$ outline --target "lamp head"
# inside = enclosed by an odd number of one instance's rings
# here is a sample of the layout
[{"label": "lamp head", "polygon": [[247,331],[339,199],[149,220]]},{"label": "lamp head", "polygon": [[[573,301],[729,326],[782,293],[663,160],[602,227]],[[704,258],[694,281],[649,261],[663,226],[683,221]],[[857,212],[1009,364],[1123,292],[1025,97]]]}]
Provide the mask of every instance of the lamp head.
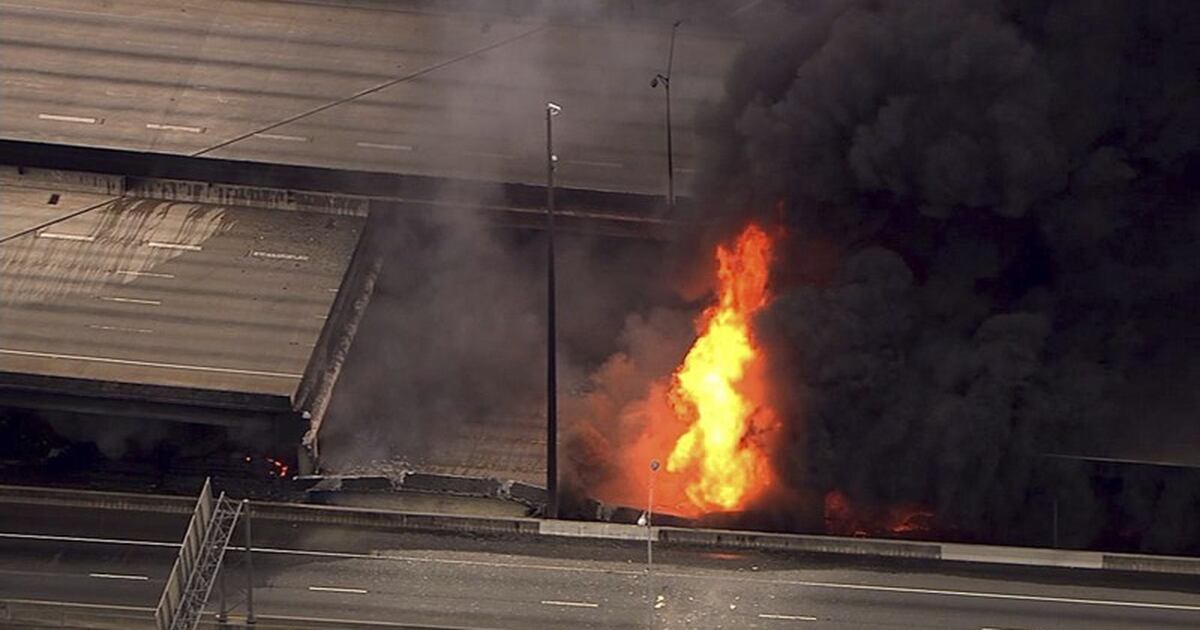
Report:
[{"label": "lamp head", "polygon": [[561,107],[553,102],[548,102],[546,107],[551,116],[557,116],[561,111]]}]

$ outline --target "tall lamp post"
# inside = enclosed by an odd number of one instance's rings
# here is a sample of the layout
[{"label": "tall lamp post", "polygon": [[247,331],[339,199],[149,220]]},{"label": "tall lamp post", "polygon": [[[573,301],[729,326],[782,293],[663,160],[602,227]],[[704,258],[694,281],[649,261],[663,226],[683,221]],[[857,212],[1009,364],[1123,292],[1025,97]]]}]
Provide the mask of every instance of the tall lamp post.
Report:
[{"label": "tall lamp post", "polygon": [[651,82],[651,87],[656,88],[661,83],[664,88],[666,100],[666,133],[668,177],[668,209],[673,212],[675,207],[673,153],[670,86],[673,64],[673,54],[677,30],[682,22],[678,20],[673,23],[669,48],[667,69],[665,74],[657,73]]},{"label": "tall lamp post", "polygon": [[648,574],[652,570],[653,560],[652,548],[653,536],[652,524],[653,504],[653,496],[656,474],[660,467],[660,463],[658,459],[652,459],[650,463],[651,474],[648,486],[648,500],[646,516],[647,536],[647,570]]},{"label": "tall lamp post", "polygon": [[557,433],[556,339],[555,286],[555,266],[554,187],[554,178],[556,158],[553,151],[552,128],[552,118],[561,112],[561,107],[549,101],[546,106],[547,196],[547,433],[546,472],[547,504],[545,516],[549,518],[558,518]]},{"label": "tall lamp post", "polygon": [[659,459],[652,459],[649,466],[651,471],[648,486],[648,497],[647,510],[638,518],[638,526],[646,526],[647,532],[646,599],[649,605],[648,612],[648,627],[654,627],[655,610],[663,605],[660,596],[655,599],[652,578],[653,557],[652,553],[653,535],[652,521],[653,505],[653,493],[656,474],[660,467]]}]

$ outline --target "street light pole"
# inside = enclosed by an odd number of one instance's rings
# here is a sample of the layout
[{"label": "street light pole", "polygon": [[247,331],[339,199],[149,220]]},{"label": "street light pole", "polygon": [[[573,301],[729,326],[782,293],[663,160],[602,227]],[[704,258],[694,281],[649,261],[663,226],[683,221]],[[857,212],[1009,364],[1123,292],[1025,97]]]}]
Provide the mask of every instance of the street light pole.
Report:
[{"label": "street light pole", "polygon": [[660,467],[660,462],[653,458],[650,462],[650,476],[648,484],[648,497],[647,510],[638,518],[638,526],[646,526],[647,536],[647,558],[645,587],[646,591],[646,600],[648,605],[647,614],[647,626],[653,629],[656,610],[663,605],[662,596],[655,597],[653,579],[653,553],[652,549],[653,537],[652,515],[653,511],[653,492],[656,473]]},{"label": "street light pole", "polygon": [[666,100],[666,134],[668,177],[668,195],[667,199],[669,211],[673,212],[675,207],[672,124],[671,111],[671,78],[673,66],[673,55],[677,31],[682,21],[677,20],[673,23],[669,48],[667,69],[665,74],[658,73],[651,81],[651,87],[657,87],[661,81],[664,88]]},{"label": "street light pole", "polygon": [[558,518],[557,431],[556,339],[555,257],[554,196],[554,178],[556,157],[553,151],[552,128],[552,118],[560,112],[561,108],[553,103],[546,103],[547,197],[547,400],[547,436],[546,469],[547,504],[545,516],[551,518]]},{"label": "street light pole", "polygon": [[652,524],[654,484],[660,464],[657,459],[652,459],[650,463],[651,474],[648,486],[648,498],[646,523],[647,529],[647,572],[651,573],[653,564],[653,554],[652,549],[653,535]]}]

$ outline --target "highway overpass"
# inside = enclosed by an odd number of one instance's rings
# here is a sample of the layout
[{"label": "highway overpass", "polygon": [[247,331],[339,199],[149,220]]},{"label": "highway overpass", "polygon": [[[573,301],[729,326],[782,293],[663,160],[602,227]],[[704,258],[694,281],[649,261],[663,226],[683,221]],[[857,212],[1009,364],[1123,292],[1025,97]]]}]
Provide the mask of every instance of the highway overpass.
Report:
[{"label": "highway overpass", "polygon": [[[671,21],[663,11],[613,23],[602,14],[516,18],[503,12],[437,11],[437,3],[298,2],[282,1],[197,4],[180,0],[0,2],[0,89],[5,95],[0,117],[0,137],[164,153],[509,182],[540,183],[544,178],[544,104],[551,100],[564,107],[555,129],[561,184],[571,187],[664,194],[667,180],[663,92],[648,85],[653,75],[665,71]],[[672,87],[675,162],[680,192],[689,189],[700,152],[691,122],[703,102],[717,100],[739,40],[731,31],[711,28],[712,19],[682,25],[675,51]],[[591,7],[611,4],[628,12],[630,3],[592,2]]]},{"label": "highway overpass", "polygon": [[[359,320],[366,310],[385,246],[370,226],[408,216],[461,212],[479,213],[499,228],[542,229],[545,191],[539,186],[181,156],[0,139],[0,287],[6,298],[0,306],[0,405],[43,413],[62,412],[87,425],[82,434],[107,433],[110,444],[139,431],[116,420],[223,427],[254,452],[294,460],[303,434],[324,415]],[[430,452],[436,472],[540,481],[544,448],[540,421],[531,418],[511,426],[472,423]],[[668,239],[675,227],[657,196],[563,188],[560,192],[559,230],[623,239]],[[179,434],[170,442],[198,441]]]}]

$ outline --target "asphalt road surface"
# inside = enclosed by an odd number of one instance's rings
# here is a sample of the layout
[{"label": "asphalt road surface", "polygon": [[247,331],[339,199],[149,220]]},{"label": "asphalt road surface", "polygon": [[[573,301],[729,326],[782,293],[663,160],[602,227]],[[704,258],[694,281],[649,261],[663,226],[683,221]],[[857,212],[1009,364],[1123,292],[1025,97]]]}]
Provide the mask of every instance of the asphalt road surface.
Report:
[{"label": "asphalt road surface", "polygon": [[[0,370],[284,395],[294,392],[334,298],[362,227],[361,218],[124,198],[43,230],[13,239],[0,247]],[[49,216],[105,201],[93,195],[66,193],[53,205],[47,203],[53,191],[7,186],[0,190],[0,221],[6,232],[41,223]]]},{"label": "asphalt road surface", "polygon": [[[354,620],[378,625],[425,624],[456,628],[646,628],[829,628],[1018,629],[1022,630],[1200,628],[1200,600],[1194,580],[1008,568],[868,566],[766,553],[715,553],[698,550],[656,548],[654,572],[647,578],[643,545],[564,540],[549,541],[384,532],[256,521],[255,613],[269,618],[324,619],[331,627]],[[155,604],[186,523],[179,517],[55,508],[6,506],[0,514],[0,600],[86,603],[142,610]],[[229,561],[227,578],[234,619],[244,614],[240,554],[235,551]]]},{"label": "asphalt road surface", "polygon": [[[564,108],[554,125],[561,185],[662,194],[666,191],[665,93],[650,86],[650,78],[666,69],[670,24],[620,27],[603,21],[552,24],[541,19],[498,20],[494,16],[411,12],[375,2],[376,10],[314,3],[278,1],[92,0],[5,0],[0,3],[0,136],[62,143],[513,182],[542,183],[545,171],[545,103],[552,100]],[[692,122],[700,103],[718,100],[738,40],[683,26],[678,35],[672,79],[675,166],[680,193],[688,189],[697,153]]]}]

